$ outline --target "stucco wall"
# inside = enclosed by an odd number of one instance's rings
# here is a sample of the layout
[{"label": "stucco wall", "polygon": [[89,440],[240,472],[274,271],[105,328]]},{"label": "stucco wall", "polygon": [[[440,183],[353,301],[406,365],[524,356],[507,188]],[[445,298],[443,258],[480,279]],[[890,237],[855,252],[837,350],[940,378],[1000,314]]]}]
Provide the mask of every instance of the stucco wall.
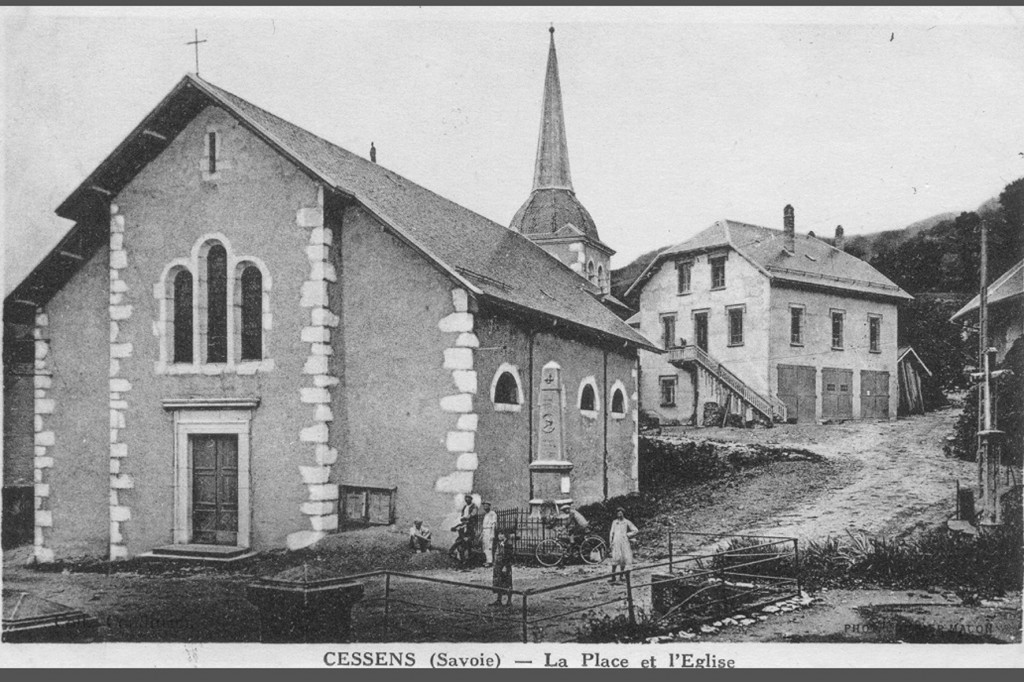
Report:
[{"label": "stucco wall", "polygon": [[[726,285],[723,289],[711,290],[711,270],[708,253],[694,257],[691,275],[691,293],[682,295],[678,294],[678,277],[675,262],[670,260],[662,263],[644,286],[640,298],[640,332],[659,346],[662,342],[662,314],[676,314],[676,337],[685,339],[688,344],[695,344],[693,311],[708,310],[708,353],[759,392],[765,392],[769,387],[767,372],[769,357],[768,325],[769,289],[767,278],[735,251],[729,251],[726,263]],[[689,372],[669,364],[667,356],[641,351],[642,375],[642,403],[644,409],[658,414],[663,418],[688,422],[694,413],[694,380]],[[743,345],[730,346],[727,307],[745,304]],[[659,376],[677,376],[676,407],[661,407]],[[724,250],[712,255],[723,255]],[[706,395],[699,400],[705,402]]]},{"label": "stucco wall", "polygon": [[46,430],[54,434],[54,444],[46,449],[46,457],[52,458],[52,466],[41,470],[50,495],[44,503],[52,515],[52,526],[43,529],[45,546],[53,551],[56,559],[87,555],[104,557],[107,552],[109,528],[108,511],[108,461],[109,433],[107,400],[108,392],[108,259],[106,249],[100,249],[44,307],[49,323],[44,333],[50,340],[46,364],[53,377],[46,397],[53,400],[53,412],[42,419]]},{"label": "stucco wall", "polygon": [[[778,364],[812,366],[816,368],[816,417],[820,419],[822,414],[822,378],[821,371],[823,367],[854,370],[851,388],[854,418],[860,418],[861,392],[860,370],[889,371],[889,419],[895,419],[898,403],[896,360],[897,354],[897,308],[894,304],[882,301],[840,296],[835,294],[775,286],[771,293],[771,345],[772,353],[769,377],[773,394],[778,393]],[[790,305],[804,306],[803,347],[790,344]],[[832,350],[831,310],[841,310],[845,313],[843,350]],[[869,352],[869,314],[881,316],[880,354]]]},{"label": "stucco wall", "polygon": [[[551,361],[560,364],[563,389],[563,425],[565,448],[564,458],[573,463],[571,497],[581,504],[600,500],[605,498],[605,450],[607,441],[607,495],[611,497],[635,491],[633,398],[635,359],[630,352],[606,351],[594,343],[547,331],[533,333],[532,372],[530,357],[531,338],[526,325],[493,313],[479,316],[477,333],[481,346],[477,353],[477,366],[480,388],[478,403],[479,422],[478,443],[480,466],[477,476],[477,490],[487,499],[491,499],[498,507],[525,506],[530,497],[528,464],[531,458],[531,436],[536,453],[537,429],[530,430],[530,419],[536,420],[542,368]],[[491,398],[491,388],[498,370],[504,366],[517,367],[526,401],[519,412],[498,410]],[[586,416],[578,408],[580,384],[591,376],[597,388],[597,408],[595,416]],[[610,389],[619,380],[625,390],[625,412],[621,419],[609,414]],[[607,353],[607,381],[604,367]]]},{"label": "stucco wall", "polygon": [[[361,208],[346,209],[339,236],[334,237],[340,249],[340,295],[335,310],[341,318],[340,333],[334,342],[341,383],[334,393],[335,428],[331,431],[339,452],[334,479],[344,485],[397,488],[396,516],[401,529],[420,516],[438,533],[449,530],[440,526],[455,510],[455,493],[435,490],[435,482],[455,470],[456,456],[448,451],[445,439],[460,415],[443,411],[440,398],[455,392],[451,369],[445,367],[445,349],[453,345],[453,334],[440,331],[439,321],[453,312],[452,283],[431,264],[384,229]],[[337,429],[337,419],[344,419],[344,430]]]},{"label": "stucco wall", "polygon": [[[306,252],[309,231],[296,226],[296,210],[316,203],[317,189],[313,182],[220,109],[208,107],[183,132],[114,199],[125,219],[124,247],[127,252],[127,267],[120,272],[127,285],[123,303],[132,307],[131,317],[120,322],[119,343],[131,343],[131,356],[121,360],[119,376],[131,382],[123,439],[129,446],[120,471],[132,479],[134,488],[120,492],[132,516],[123,526],[131,555],[171,541],[173,497],[173,416],[161,406],[165,398],[208,397],[261,399],[251,422],[251,471],[252,547],[258,549],[282,545],[287,533],[309,525],[298,509],[306,494],[294,454],[299,428],[309,409],[298,400],[308,346],[299,339],[309,313],[299,305],[302,285],[309,269]],[[273,366],[244,376],[230,369],[218,374],[157,374],[159,305],[153,293],[163,269],[172,259],[187,258],[199,239],[216,232],[228,239],[230,257],[254,257],[266,264],[274,285],[268,300],[273,325],[263,340]],[[208,127],[218,130],[221,148],[218,178],[204,180],[203,161]]]}]

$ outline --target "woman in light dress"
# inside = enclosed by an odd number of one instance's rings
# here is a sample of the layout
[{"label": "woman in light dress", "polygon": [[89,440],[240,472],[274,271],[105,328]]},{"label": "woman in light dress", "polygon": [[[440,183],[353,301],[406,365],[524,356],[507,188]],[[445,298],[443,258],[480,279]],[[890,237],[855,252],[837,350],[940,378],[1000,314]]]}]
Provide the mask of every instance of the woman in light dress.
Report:
[{"label": "woman in light dress", "polygon": [[611,568],[611,578],[609,582],[616,583],[616,567],[620,568],[620,575],[632,568],[633,558],[630,541],[638,532],[636,526],[624,516],[624,509],[620,507],[616,513],[616,518],[611,525],[609,539],[612,563]]}]

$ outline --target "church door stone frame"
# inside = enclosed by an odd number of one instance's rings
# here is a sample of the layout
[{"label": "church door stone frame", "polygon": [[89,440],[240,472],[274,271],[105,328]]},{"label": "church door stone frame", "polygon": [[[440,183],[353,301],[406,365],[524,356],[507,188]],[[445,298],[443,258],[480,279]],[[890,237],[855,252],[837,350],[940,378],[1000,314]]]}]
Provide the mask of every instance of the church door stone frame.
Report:
[{"label": "church door stone frame", "polygon": [[174,425],[174,485],[173,544],[190,544],[192,540],[192,484],[193,474],[189,436],[200,434],[237,436],[238,461],[237,465],[238,477],[237,508],[238,514],[236,547],[248,549],[251,545],[250,438],[252,411],[258,405],[258,401],[238,400],[195,400],[164,401],[164,408],[173,411]]}]

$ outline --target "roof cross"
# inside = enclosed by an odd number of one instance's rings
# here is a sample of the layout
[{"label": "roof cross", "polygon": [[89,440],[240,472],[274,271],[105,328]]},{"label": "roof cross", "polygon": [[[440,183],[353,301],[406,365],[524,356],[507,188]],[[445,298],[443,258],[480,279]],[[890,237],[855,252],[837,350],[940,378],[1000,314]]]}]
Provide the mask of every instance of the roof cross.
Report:
[{"label": "roof cross", "polygon": [[199,44],[207,42],[207,39],[200,40],[198,37],[198,31],[199,30],[195,29],[195,37],[193,41],[189,41],[184,44],[189,45],[195,45],[196,76],[200,75],[199,74]]}]

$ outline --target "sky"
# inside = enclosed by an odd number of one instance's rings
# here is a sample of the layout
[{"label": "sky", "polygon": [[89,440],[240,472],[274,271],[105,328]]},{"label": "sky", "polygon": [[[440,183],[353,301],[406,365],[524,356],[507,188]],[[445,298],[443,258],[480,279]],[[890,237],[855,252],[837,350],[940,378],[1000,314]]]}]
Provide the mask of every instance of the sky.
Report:
[{"label": "sky", "polygon": [[0,139],[5,294],[16,285],[71,226],[53,211],[196,63],[191,41],[195,28],[206,41],[200,48],[201,77],[364,157],[374,141],[381,164],[505,226],[531,190],[550,25],[554,23],[572,175],[577,196],[594,217],[602,240],[617,251],[611,265],[621,267],[643,252],[680,242],[723,217],[781,229],[784,204],[794,204],[797,230],[829,237],[840,223],[848,236],[901,227],[941,212],[972,210],[1024,173],[1024,9],[1020,8],[430,8],[2,8]]}]

